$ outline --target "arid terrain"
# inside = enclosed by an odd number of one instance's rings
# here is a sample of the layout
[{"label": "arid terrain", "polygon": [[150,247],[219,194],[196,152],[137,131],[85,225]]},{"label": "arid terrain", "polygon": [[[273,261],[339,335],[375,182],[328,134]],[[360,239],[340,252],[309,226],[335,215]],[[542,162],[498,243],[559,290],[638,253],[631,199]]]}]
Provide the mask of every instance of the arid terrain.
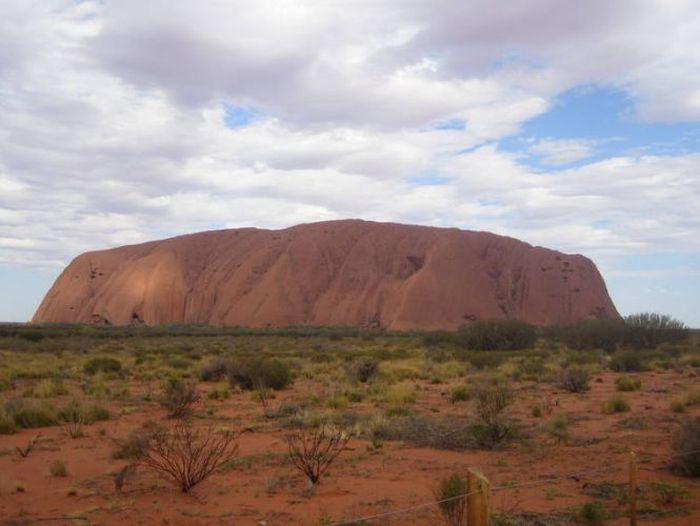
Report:
[{"label": "arid terrain", "polygon": [[[477,466],[490,481],[494,525],[627,524],[629,452],[637,453],[640,524],[693,525],[700,523],[700,482],[677,470],[678,449],[671,438],[700,415],[700,347],[696,340],[660,345],[654,349],[572,350],[562,336],[542,334],[528,350],[471,350],[447,333],[390,333],[344,329],[241,330],[176,327],[119,329],[72,326],[2,327],[0,359],[0,524],[148,524],[201,525],[448,524],[437,501],[441,479]],[[172,481],[149,468],[127,446],[131,438],[160,426],[170,430],[184,420],[194,429],[237,432],[238,453],[185,494]],[[350,440],[315,486],[290,462],[287,435],[321,427],[345,433]],[[239,370],[246,360],[260,360],[255,367],[266,370],[273,362],[286,372],[277,390],[257,383],[248,390]],[[183,417],[170,417],[163,403],[168,383],[193,386],[200,397]],[[504,410],[481,419],[481,397],[496,392],[505,393]],[[498,434],[478,432],[493,423]]]}]

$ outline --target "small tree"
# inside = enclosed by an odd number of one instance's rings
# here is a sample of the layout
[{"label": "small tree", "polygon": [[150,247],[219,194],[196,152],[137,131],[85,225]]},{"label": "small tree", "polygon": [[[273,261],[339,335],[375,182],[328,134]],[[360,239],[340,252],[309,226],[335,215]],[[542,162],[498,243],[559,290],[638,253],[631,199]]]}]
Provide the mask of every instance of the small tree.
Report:
[{"label": "small tree", "polygon": [[295,467],[303,473],[314,485],[319,483],[321,476],[325,474],[330,465],[340,454],[345,449],[350,437],[349,433],[339,428],[330,428],[326,426],[321,426],[312,431],[301,430],[287,436],[288,449],[289,457]]},{"label": "small tree", "polygon": [[139,463],[170,479],[186,493],[217,470],[226,462],[235,457],[238,451],[238,435],[228,431],[214,432],[210,427],[205,431],[195,430],[189,422],[183,420],[176,423],[171,429],[161,428],[155,429],[149,438],[148,448],[140,458]]},{"label": "small tree", "polygon": [[675,343],[688,339],[689,331],[683,322],[673,318],[671,316],[654,313],[638,313],[626,317],[625,320],[626,329],[624,341],[626,345],[638,348],[654,348],[662,342]]}]

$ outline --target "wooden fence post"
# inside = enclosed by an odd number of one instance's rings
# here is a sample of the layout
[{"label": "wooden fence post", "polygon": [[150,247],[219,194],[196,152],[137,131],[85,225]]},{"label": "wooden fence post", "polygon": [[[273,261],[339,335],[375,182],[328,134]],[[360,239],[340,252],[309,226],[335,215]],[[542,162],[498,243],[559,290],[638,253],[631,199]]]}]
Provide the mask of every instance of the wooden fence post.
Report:
[{"label": "wooden fence post", "polygon": [[637,457],[634,452],[630,452],[629,469],[629,500],[630,506],[629,511],[630,517],[630,526],[637,526]]},{"label": "wooden fence post", "polygon": [[469,468],[467,472],[467,526],[488,526],[489,517],[490,483],[482,473],[477,469],[473,468]]}]

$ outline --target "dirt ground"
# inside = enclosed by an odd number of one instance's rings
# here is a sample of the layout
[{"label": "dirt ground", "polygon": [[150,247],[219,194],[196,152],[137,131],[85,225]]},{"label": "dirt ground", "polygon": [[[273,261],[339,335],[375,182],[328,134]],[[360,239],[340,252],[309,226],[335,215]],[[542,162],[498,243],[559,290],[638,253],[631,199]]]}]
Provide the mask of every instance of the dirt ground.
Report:
[{"label": "dirt ground", "polygon": [[[312,488],[287,459],[286,431],[266,422],[249,393],[233,392],[229,399],[215,402],[215,416],[207,417],[203,405],[196,411],[195,425],[225,425],[240,429],[252,427],[254,431],[241,434],[237,460],[186,494],[141,466],[118,493],[113,477],[127,462],[111,459],[116,440],[148,420],[166,422],[164,411],[154,402],[108,402],[114,418],[88,426],[84,437],[71,440],[60,426],[23,430],[11,435],[0,435],[0,524],[46,524],[199,525],[313,525],[330,524],[415,507],[411,510],[351,524],[425,525],[443,523],[436,505],[417,506],[434,500],[435,481],[450,473],[478,466],[492,485],[491,509],[506,524],[572,524],[572,511],[593,500],[603,502],[612,516],[605,524],[627,524],[626,504],[611,493],[611,488],[627,483],[630,451],[637,453],[640,485],[644,491],[640,524],[700,525],[700,481],[674,475],[668,468],[672,452],[669,440],[679,416],[670,410],[671,401],[686,394],[697,381],[689,371],[671,370],[629,374],[642,380],[642,389],[622,395],[630,402],[631,411],[607,416],[600,407],[615,394],[616,373],[606,372],[594,376],[587,394],[571,394],[546,383],[515,382],[516,400],[507,413],[519,423],[521,437],[496,450],[448,451],[415,447],[399,442],[385,441],[379,446],[355,437],[318,486]],[[442,415],[469,413],[473,402],[450,403],[449,385],[418,381],[418,396],[413,411]],[[546,423],[559,414],[569,414],[570,422],[568,443],[557,443],[547,431]],[[280,392],[275,403],[315,391],[312,382],[297,381],[293,388]],[[553,412],[534,419],[532,407],[550,393]],[[41,433],[36,449],[23,459],[14,450]],[[67,477],[50,476],[49,467],[56,459],[66,463]],[[352,405],[352,411],[371,411],[370,403]],[[687,408],[684,416],[700,416],[698,406]],[[663,488],[682,488],[669,495]],[[201,383],[203,392],[212,386]]]}]

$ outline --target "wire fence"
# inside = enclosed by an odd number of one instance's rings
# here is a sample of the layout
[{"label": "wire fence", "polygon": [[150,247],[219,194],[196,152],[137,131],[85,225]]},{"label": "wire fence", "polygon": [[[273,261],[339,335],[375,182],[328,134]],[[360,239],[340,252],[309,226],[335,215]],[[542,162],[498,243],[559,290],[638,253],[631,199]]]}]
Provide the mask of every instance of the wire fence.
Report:
[{"label": "wire fence", "polygon": [[[624,467],[619,465],[609,465],[583,470],[576,471],[565,475],[549,477],[520,483],[503,485],[490,488],[491,494],[503,491],[550,485],[559,482],[572,479],[577,480],[597,475],[623,471],[627,468],[627,463]],[[349,526],[368,522],[374,520],[383,519],[437,506],[446,503],[461,500],[479,494],[483,490],[478,490],[442,499],[423,502],[412,506],[377,513],[370,515],[341,520],[330,524],[330,526]],[[697,449],[663,457],[660,461],[667,462],[677,458],[700,453],[700,449]]]}]

